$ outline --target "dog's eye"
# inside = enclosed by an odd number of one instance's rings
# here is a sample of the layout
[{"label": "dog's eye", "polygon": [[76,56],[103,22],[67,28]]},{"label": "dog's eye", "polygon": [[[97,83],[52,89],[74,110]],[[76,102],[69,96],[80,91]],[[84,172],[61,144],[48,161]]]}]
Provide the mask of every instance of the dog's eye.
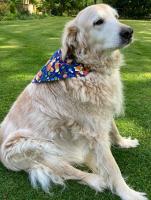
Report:
[{"label": "dog's eye", "polygon": [[102,19],[100,19],[93,23],[94,26],[103,24],[104,22],[104,20]]}]

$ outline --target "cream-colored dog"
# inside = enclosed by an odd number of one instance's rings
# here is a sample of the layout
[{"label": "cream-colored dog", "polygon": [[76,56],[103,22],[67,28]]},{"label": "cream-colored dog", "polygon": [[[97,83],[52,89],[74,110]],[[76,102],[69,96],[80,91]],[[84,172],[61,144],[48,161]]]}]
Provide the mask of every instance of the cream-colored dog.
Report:
[{"label": "cream-colored dog", "polygon": [[[83,10],[70,22],[66,26],[63,34],[62,43],[63,60],[69,52],[75,56],[77,61],[91,68],[91,72],[85,77],[74,78],[42,84],[38,84],[30,83],[21,94],[16,101],[1,125],[0,132],[1,145],[0,146],[0,157],[3,164],[8,168],[15,171],[24,170],[30,175],[31,183],[35,188],[38,183],[48,193],[51,182],[63,185],[65,180],[72,179],[79,180],[100,192],[105,188],[109,188],[124,200],[146,200],[145,194],[135,191],[128,186],[122,176],[119,168],[110,150],[111,142],[124,148],[135,147],[138,145],[138,141],[124,138],[119,134],[114,121],[114,116],[119,115],[122,109],[122,103],[123,99],[122,92],[122,86],[120,78],[119,68],[121,63],[121,57],[119,49],[130,43],[132,39],[133,30],[129,27],[121,23],[117,20],[118,15],[116,11],[108,5],[102,4],[90,6]],[[91,173],[74,168],[74,165],[85,163],[92,171]]]}]

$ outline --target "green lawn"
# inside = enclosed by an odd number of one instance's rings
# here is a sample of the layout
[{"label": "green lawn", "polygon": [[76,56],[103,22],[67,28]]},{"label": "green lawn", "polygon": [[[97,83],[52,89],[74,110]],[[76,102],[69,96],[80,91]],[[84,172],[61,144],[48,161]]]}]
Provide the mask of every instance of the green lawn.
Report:
[{"label": "green lawn", "polygon": [[[130,135],[139,139],[141,144],[138,148],[126,150],[123,149],[113,148],[113,153],[124,176],[127,177],[127,181],[133,188],[147,193],[150,200],[151,198],[151,22],[147,21],[125,21],[125,23],[130,25],[134,28],[135,34],[135,41],[129,48],[122,50],[125,55],[126,65],[122,67],[122,78],[124,83],[125,105],[125,116],[117,120],[119,129],[122,134],[126,136]],[[64,24],[69,20],[69,18],[53,17],[39,20],[23,21],[18,21],[0,22],[0,122],[4,118],[10,107],[18,95],[31,80],[34,75],[38,70],[47,60],[50,56],[60,45],[60,38]],[[67,187],[63,190],[59,186],[53,188],[51,197],[40,190],[34,190],[30,185],[27,175],[23,172],[16,173],[8,170],[1,165],[0,166],[0,200],[70,200],[89,200],[93,199],[98,200],[118,200],[119,198],[107,191],[104,193],[97,193],[86,186],[82,186],[74,181],[67,182]]]}]

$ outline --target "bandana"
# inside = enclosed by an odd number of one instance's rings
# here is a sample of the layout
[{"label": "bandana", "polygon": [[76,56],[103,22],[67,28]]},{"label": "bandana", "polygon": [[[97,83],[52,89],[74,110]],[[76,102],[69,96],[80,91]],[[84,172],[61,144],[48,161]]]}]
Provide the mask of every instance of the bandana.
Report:
[{"label": "bandana", "polygon": [[76,62],[71,56],[67,55],[65,59],[66,60],[62,60],[62,53],[60,48],[58,51],[56,51],[53,55],[48,61],[37,74],[32,81],[32,83],[43,83],[52,81],[61,80],[69,78],[80,77],[84,77],[91,71],[87,68],[83,66],[85,65]]}]

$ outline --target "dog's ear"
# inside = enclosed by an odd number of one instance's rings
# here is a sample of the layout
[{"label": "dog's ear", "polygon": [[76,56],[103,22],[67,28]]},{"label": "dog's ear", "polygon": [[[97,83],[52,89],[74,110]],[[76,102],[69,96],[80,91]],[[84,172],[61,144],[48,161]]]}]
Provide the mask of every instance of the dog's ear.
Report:
[{"label": "dog's ear", "polygon": [[71,54],[73,53],[75,48],[77,48],[78,43],[77,38],[77,37],[79,30],[74,21],[73,19],[72,21],[68,22],[65,27],[63,34],[62,41],[62,59],[64,60],[67,54],[67,53]]}]

